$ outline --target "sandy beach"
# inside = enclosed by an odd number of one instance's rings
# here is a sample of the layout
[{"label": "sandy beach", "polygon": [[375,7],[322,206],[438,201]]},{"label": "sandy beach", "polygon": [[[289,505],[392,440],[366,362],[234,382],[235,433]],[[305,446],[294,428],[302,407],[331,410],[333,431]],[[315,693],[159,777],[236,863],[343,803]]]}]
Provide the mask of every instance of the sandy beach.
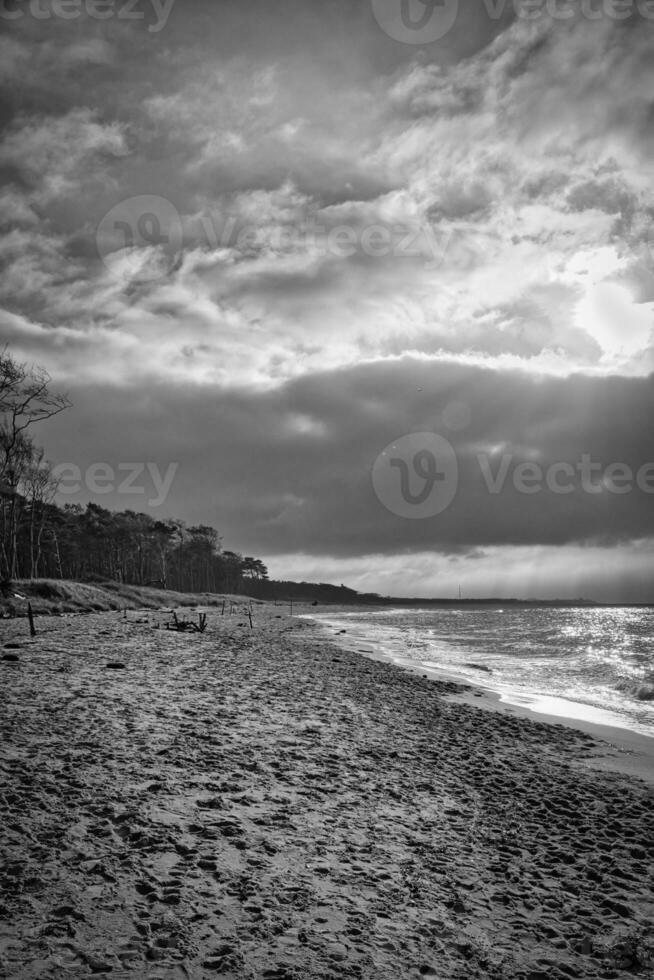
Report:
[{"label": "sandy beach", "polygon": [[[321,615],[316,621],[326,637],[344,650],[357,653],[378,662],[391,662],[424,678],[452,682],[456,688],[444,697],[473,707],[574,729],[590,735],[596,740],[594,751],[586,756],[585,765],[589,768],[632,775],[654,786],[654,734],[648,736],[614,724],[606,724],[599,720],[591,720],[596,714],[600,720],[603,713],[589,709],[587,705],[573,705],[567,702],[568,715],[560,712],[566,710],[566,703],[562,701],[557,705],[557,714],[546,711],[547,698],[503,697],[487,684],[485,673],[480,670],[478,683],[474,685],[446,669],[433,667],[427,668],[418,666],[409,659],[396,659],[376,649],[374,643],[358,626],[343,629],[341,620],[334,621]],[[588,718],[578,717],[574,710],[581,707]]]},{"label": "sandy beach", "polygon": [[207,631],[200,636],[168,632],[160,611],[38,618],[36,638],[29,640],[24,619],[1,622],[0,760],[2,809],[0,891],[0,976],[18,980],[92,976],[166,978],[353,978],[381,980],[416,977],[530,980],[651,976],[654,969],[654,788],[618,764],[637,753],[626,746],[599,744],[588,730],[540,721],[514,710],[494,710],[483,693],[442,679],[430,679],[336,646],[309,620],[289,618],[280,606],[256,606],[253,621],[209,610]]}]

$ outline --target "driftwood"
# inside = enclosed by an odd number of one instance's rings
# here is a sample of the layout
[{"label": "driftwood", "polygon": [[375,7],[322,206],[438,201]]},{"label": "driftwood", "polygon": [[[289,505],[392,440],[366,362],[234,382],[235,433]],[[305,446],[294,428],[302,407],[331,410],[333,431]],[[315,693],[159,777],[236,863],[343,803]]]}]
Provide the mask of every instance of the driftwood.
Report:
[{"label": "driftwood", "polygon": [[172,611],[173,621],[166,623],[166,629],[181,632],[189,632],[204,633],[207,625],[207,613],[198,613],[198,623],[184,619],[179,619],[176,612]]},{"label": "driftwood", "polygon": [[18,592],[13,591],[13,585],[11,579],[4,579],[0,584],[0,595],[4,598],[15,598],[20,600],[24,600],[27,598]]}]

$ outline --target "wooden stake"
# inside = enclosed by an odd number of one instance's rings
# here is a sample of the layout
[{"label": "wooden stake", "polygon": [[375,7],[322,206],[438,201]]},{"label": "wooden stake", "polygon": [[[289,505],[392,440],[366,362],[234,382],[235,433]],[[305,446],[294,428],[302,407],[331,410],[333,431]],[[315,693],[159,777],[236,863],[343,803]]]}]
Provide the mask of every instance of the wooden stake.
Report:
[{"label": "wooden stake", "polygon": [[248,614],[250,626],[251,629],[253,629],[252,612],[251,608],[248,609]]}]

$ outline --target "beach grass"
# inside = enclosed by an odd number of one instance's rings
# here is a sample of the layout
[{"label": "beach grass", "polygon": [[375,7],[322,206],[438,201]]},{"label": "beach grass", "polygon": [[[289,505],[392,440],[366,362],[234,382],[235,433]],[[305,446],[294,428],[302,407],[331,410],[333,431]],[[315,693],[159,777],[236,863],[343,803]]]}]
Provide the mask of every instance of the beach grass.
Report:
[{"label": "beach grass", "polygon": [[0,615],[11,616],[26,616],[29,601],[35,615],[55,615],[63,613],[78,613],[133,609],[158,609],[174,607],[219,606],[225,600],[250,601],[248,597],[213,593],[185,593],[151,587],[127,584],[111,580],[88,583],[69,580],[47,579],[17,580],[10,585],[7,595],[0,596]]}]

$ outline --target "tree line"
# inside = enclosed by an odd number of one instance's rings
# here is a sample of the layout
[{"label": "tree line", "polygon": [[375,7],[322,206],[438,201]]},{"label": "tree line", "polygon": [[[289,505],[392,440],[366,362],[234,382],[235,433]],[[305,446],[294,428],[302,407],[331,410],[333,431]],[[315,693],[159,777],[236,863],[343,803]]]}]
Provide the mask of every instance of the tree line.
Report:
[{"label": "tree line", "polygon": [[130,511],[113,512],[90,502],[85,508],[78,504],[59,506],[55,501],[58,485],[52,466],[32,437],[33,425],[72,407],[68,395],[51,392],[49,375],[42,368],[19,363],[5,347],[0,353],[0,580],[54,578],[87,581],[110,579],[136,585],[148,585],[188,592],[222,592],[260,594],[269,575],[261,560],[224,549],[217,529],[203,525],[189,527],[181,520],[157,520],[147,514]]}]

